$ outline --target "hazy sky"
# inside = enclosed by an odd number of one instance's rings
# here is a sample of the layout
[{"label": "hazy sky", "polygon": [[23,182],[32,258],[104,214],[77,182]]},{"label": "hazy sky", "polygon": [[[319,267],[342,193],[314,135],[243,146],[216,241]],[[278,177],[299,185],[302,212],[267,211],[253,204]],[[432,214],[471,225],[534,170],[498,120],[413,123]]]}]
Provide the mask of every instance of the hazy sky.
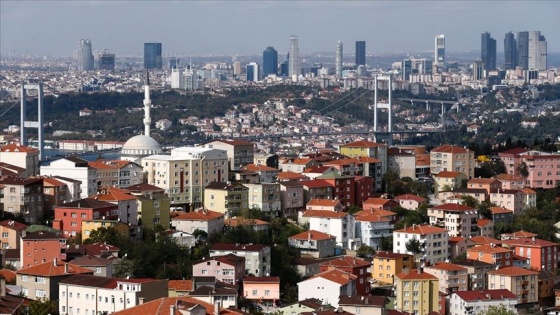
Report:
[{"label": "hazy sky", "polygon": [[548,52],[560,52],[560,1],[420,1],[416,0],[402,1],[258,1],[45,1],[20,1],[0,0],[0,53],[24,53],[55,56],[71,56],[79,39],[91,39],[94,50],[107,48],[118,55],[142,55],[144,42],[163,42],[164,56],[184,54],[260,54],[268,46],[274,46],[282,55],[288,51],[290,34],[298,35],[300,52],[304,54],[320,51],[334,51],[338,40],[344,43],[344,51],[353,54],[355,40],[366,40],[368,53],[428,51],[433,49],[434,35],[445,34],[447,51],[480,50],[480,32],[489,31],[498,42],[498,51],[503,51],[503,38],[506,31],[539,30],[548,39]]}]

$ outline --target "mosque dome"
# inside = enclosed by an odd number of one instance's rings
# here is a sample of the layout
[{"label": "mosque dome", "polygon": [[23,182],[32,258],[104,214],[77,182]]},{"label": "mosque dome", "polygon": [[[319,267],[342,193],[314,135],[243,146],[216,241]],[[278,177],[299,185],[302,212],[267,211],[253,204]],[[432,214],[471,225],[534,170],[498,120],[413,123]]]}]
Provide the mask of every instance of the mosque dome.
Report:
[{"label": "mosque dome", "polygon": [[138,135],[129,139],[122,147],[121,154],[123,157],[134,158],[138,159],[147,156],[156,154],[160,154],[162,152],[161,147],[158,142],[154,139],[148,136],[144,135]]}]

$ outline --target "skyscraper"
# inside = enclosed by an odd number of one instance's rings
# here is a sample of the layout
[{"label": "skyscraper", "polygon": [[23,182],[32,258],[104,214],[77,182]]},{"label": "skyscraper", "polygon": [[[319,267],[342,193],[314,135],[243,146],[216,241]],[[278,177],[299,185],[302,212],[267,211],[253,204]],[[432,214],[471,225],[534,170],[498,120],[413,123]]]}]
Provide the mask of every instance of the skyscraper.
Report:
[{"label": "skyscraper", "polygon": [[366,63],[366,42],[364,41],[356,41],[355,46],[356,46],[355,51],[355,62],[356,66],[363,65],[367,64]]},{"label": "skyscraper", "polygon": [[528,70],[547,70],[547,43],[545,37],[540,34],[540,31],[532,31],[528,33]]},{"label": "skyscraper", "polygon": [[293,35],[290,38],[289,64],[288,71],[288,75],[292,80],[293,82],[297,82],[301,69],[300,58],[299,53],[298,40],[297,36]]},{"label": "skyscraper", "polygon": [[528,67],[529,42],[529,32],[523,31],[525,32],[518,32],[516,38],[516,48],[517,66],[519,66],[526,70]]},{"label": "skyscraper", "polygon": [[278,52],[273,48],[275,47],[268,46],[263,52],[263,76],[266,76],[265,77],[270,74],[275,74],[275,76],[278,72]]},{"label": "skyscraper", "polygon": [[486,32],[481,34],[481,58],[484,65],[484,70],[488,71],[496,69],[496,39],[492,38],[490,33]]},{"label": "skyscraper", "polygon": [[336,49],[335,68],[335,74],[336,78],[342,78],[342,67],[343,61],[342,63],[343,55],[343,45],[341,41],[338,41],[337,44]]},{"label": "skyscraper", "polygon": [[473,64],[472,67],[473,76],[473,80],[481,80],[484,76],[483,77],[484,68],[484,64],[483,60],[479,59],[476,59]]},{"label": "skyscraper", "polygon": [[435,64],[439,67],[445,67],[445,36],[443,35],[436,35],[435,40],[435,47],[434,51],[435,53],[434,60]]},{"label": "skyscraper", "polygon": [[76,54],[77,67],[79,71],[88,71],[94,69],[94,57],[92,51],[92,47],[90,39],[81,39],[78,43]]},{"label": "skyscraper", "polygon": [[162,43],[144,43],[144,69],[162,69],[163,64],[162,51]]},{"label": "skyscraper", "polygon": [[255,82],[259,81],[259,65],[256,63],[253,62],[246,65],[246,81],[251,81]]},{"label": "skyscraper", "polygon": [[513,69],[517,66],[516,49],[516,42],[514,34],[515,33],[509,32],[505,34],[504,42],[504,46],[505,62],[504,67],[506,70]]},{"label": "skyscraper", "polygon": [[98,54],[98,68],[102,70],[114,70],[115,68],[115,54],[111,54],[106,50],[103,52]]}]

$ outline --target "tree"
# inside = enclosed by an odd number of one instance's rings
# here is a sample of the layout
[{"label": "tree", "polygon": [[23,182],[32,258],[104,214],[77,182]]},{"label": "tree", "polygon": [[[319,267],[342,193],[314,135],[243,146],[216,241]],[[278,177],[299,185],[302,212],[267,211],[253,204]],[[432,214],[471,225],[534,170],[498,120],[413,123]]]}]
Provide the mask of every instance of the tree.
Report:
[{"label": "tree", "polygon": [[508,309],[503,305],[502,304],[498,306],[490,305],[487,309],[480,312],[476,315],[515,315],[516,313],[511,310]]},{"label": "tree", "polygon": [[57,304],[55,300],[49,300],[46,298],[40,298],[40,299],[32,301],[29,305],[29,314],[40,315],[58,315],[58,308]]},{"label": "tree", "polygon": [[418,255],[422,253],[423,251],[423,247],[419,240],[415,238],[413,238],[406,242],[405,246],[407,251],[413,254],[415,262],[419,263],[418,262]]},{"label": "tree", "polygon": [[365,244],[362,244],[358,249],[356,252],[356,256],[363,258],[368,258],[372,257],[375,253],[375,250],[371,247]]},{"label": "tree", "polygon": [[523,162],[518,166],[517,170],[521,176],[525,178],[529,176],[529,172],[527,164],[524,162]]}]

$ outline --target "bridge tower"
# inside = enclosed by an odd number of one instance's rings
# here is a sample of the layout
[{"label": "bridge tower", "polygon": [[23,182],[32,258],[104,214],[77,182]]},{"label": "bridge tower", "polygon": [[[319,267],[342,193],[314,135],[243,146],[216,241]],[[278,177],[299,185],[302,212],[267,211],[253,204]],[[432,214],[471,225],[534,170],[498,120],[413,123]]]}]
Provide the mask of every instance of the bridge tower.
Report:
[{"label": "bridge tower", "polygon": [[[376,75],[374,78],[374,115],[373,130],[375,137],[375,141],[378,142],[385,140],[388,145],[392,145],[393,135],[392,136],[393,129],[393,125],[392,118],[393,120],[392,101],[392,88],[393,90],[392,82],[393,84],[392,74],[389,73],[388,75],[384,75],[380,76]],[[378,109],[388,109],[388,123],[387,130],[383,131],[379,130],[378,117]],[[387,103],[380,103],[378,100],[378,96],[379,82],[387,81],[388,95]]]},{"label": "bridge tower", "polygon": [[[20,97],[21,97],[20,114],[21,112],[20,121],[20,144],[26,147],[27,143],[27,132],[26,128],[31,128],[38,129],[38,147],[40,151],[39,160],[43,160],[45,156],[44,148],[43,125],[43,85],[42,81],[37,83],[27,83],[29,84],[22,83]],[[37,90],[37,97],[38,101],[37,105],[38,111],[38,116],[37,121],[30,121],[26,120],[27,106],[27,102],[26,98],[27,94],[27,90]]]}]

